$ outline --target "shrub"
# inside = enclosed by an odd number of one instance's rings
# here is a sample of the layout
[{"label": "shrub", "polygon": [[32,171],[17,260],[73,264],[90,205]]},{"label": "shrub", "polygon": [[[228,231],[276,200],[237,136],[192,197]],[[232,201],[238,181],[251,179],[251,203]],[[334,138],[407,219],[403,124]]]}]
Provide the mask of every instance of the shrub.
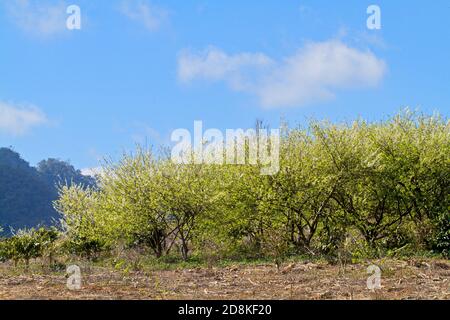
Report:
[{"label": "shrub", "polygon": [[22,259],[24,261],[27,269],[28,269],[30,260],[42,257],[48,249],[49,251],[58,237],[58,231],[54,228],[47,229],[43,228],[36,229],[32,228],[33,229],[22,229],[14,233],[12,237],[2,241],[0,245],[0,256],[5,260],[13,260],[16,266]]}]

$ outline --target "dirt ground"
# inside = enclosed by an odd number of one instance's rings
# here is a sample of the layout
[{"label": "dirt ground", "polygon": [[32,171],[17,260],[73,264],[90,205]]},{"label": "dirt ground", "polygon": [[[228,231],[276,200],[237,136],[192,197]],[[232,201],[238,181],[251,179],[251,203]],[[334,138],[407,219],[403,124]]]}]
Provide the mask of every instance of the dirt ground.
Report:
[{"label": "dirt ground", "polygon": [[450,299],[450,260],[425,260],[386,260],[374,262],[382,269],[381,290],[371,291],[367,289],[367,268],[369,264],[350,265],[343,271],[342,267],[330,265],[326,263],[315,263],[307,262],[286,264],[279,273],[273,265],[239,265],[223,268],[178,270],[170,271],[134,272],[126,274],[119,271],[112,271],[105,268],[83,268],[82,273],[82,290],[72,291],[66,288],[67,276],[63,274],[42,273],[15,275],[12,267],[0,263],[0,299],[72,299],[131,300],[150,299],[155,300],[164,299],[226,299],[274,299],[278,300],[289,299],[299,300],[310,299],[342,300],[353,299],[361,300],[376,299]]}]

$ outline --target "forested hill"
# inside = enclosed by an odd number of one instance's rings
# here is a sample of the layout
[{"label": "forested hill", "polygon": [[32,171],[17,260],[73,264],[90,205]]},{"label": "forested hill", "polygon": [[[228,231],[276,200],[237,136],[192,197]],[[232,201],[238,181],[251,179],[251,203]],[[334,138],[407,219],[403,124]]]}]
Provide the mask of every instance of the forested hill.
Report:
[{"label": "forested hill", "polygon": [[53,208],[52,202],[57,198],[57,183],[70,183],[82,184],[86,186],[91,186],[95,185],[95,179],[81,174],[80,170],[76,170],[73,166],[66,162],[55,159],[42,160],[36,167],[30,166],[18,153],[8,148],[0,148],[0,225],[7,234],[10,230],[10,228],[17,229],[25,227],[32,227],[41,224],[45,225],[51,223],[53,219],[58,218],[58,214]]}]

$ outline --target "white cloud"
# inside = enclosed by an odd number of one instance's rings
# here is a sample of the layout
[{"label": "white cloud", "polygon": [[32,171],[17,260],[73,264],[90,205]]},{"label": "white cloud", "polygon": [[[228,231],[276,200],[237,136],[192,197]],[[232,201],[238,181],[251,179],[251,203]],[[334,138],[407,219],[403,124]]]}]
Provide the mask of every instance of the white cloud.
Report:
[{"label": "white cloud", "polygon": [[156,31],[167,21],[169,13],[166,9],[153,5],[146,1],[140,0],[124,0],[120,8],[120,12],[130,19],[138,22],[142,24],[150,31]]},{"label": "white cloud", "polygon": [[103,168],[101,167],[94,167],[92,168],[87,168],[81,169],[81,171],[82,175],[96,177],[94,176],[101,175],[103,172]]},{"label": "white cloud", "polygon": [[29,34],[44,37],[50,36],[64,32],[66,29],[66,21],[67,17],[66,12],[66,4],[62,1],[55,2],[28,0],[11,0],[6,2],[6,11],[13,20],[21,29]]},{"label": "white cloud", "polygon": [[0,131],[8,134],[17,135],[22,135],[26,133],[34,127],[48,123],[48,120],[46,116],[41,110],[34,106],[16,106],[6,103],[0,102]]},{"label": "white cloud", "polygon": [[383,78],[386,72],[386,65],[384,61],[378,58],[371,52],[367,50],[364,51],[349,47],[339,40],[331,40],[324,42],[310,43],[293,55],[280,61],[274,61],[262,53],[242,53],[234,55],[229,55],[219,49],[211,48],[196,54],[182,52],[178,59],[178,76],[181,81],[187,82],[199,79],[214,81],[224,81],[230,86],[232,90],[245,92],[255,95],[264,107],[299,106],[333,98],[338,90],[376,86]]},{"label": "white cloud", "polygon": [[219,49],[212,47],[210,47],[200,53],[195,53],[185,50],[179,55],[178,64],[178,73],[180,81],[187,82],[199,78],[209,80],[220,80],[226,78],[230,79],[235,77],[242,72],[244,68],[258,68],[271,65],[273,61],[265,55],[260,53],[253,54],[251,53],[241,53],[234,55],[229,55]]}]

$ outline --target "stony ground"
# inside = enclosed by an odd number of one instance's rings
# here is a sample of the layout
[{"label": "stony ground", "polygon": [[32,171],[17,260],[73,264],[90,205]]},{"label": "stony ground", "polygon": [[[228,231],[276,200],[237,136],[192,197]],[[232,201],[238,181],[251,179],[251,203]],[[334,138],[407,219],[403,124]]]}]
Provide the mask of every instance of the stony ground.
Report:
[{"label": "stony ground", "polygon": [[125,273],[97,267],[82,268],[82,289],[78,291],[68,290],[66,286],[67,280],[65,273],[19,272],[10,265],[0,264],[0,299],[139,299],[296,299],[450,299],[450,260],[432,260],[416,259],[406,261],[402,260],[384,260],[374,262],[382,268],[382,289],[372,292],[367,289],[367,264],[350,265],[344,268],[323,263],[306,262],[287,264],[279,271],[273,265],[239,265],[222,268],[204,268],[167,271],[137,272]]}]

